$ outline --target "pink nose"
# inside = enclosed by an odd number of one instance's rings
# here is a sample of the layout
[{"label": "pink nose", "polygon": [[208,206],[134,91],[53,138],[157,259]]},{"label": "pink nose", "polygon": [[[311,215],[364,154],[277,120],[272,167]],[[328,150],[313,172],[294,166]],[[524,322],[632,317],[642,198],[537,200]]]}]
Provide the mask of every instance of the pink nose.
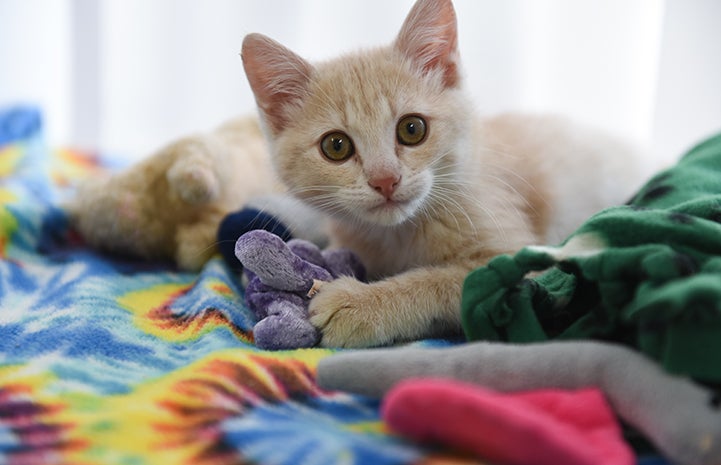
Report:
[{"label": "pink nose", "polygon": [[399,184],[401,179],[400,175],[395,176],[387,176],[382,178],[372,179],[368,181],[368,184],[375,190],[389,200]]}]

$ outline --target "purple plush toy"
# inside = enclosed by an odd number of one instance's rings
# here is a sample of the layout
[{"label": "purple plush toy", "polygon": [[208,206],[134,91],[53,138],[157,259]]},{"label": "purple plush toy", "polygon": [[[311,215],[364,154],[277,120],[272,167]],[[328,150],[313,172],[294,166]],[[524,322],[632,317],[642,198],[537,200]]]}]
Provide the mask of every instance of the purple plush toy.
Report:
[{"label": "purple plush toy", "polygon": [[246,302],[258,319],[253,331],[256,345],[263,349],[280,350],[315,346],[319,340],[318,330],[308,322],[308,303],[321,284],[343,276],[352,276],[365,281],[365,269],[355,254],[346,249],[339,249],[322,251],[311,242],[295,239],[285,243],[279,236],[264,230],[253,230],[242,235],[236,242],[235,254],[242,264],[248,283],[245,294]]}]

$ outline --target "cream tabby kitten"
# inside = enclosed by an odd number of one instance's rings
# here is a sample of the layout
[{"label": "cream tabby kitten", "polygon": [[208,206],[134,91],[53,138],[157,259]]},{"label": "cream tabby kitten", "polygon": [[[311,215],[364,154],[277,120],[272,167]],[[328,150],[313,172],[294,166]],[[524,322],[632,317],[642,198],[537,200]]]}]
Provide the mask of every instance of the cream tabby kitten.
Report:
[{"label": "cream tabby kitten", "polygon": [[242,51],[244,67],[257,102],[276,171],[291,194],[328,215],[332,245],[347,247],[357,252],[374,280],[368,284],[346,277],[324,285],[310,303],[311,322],[322,331],[322,345],[337,347],[366,347],[460,330],[461,287],[467,273],[497,254],[514,251],[527,244],[556,242],[599,208],[624,201],[634,186],[633,158],[625,148],[590,132],[556,119],[511,115],[482,120],[475,117],[461,83],[455,12],[450,0],[417,0],[395,41],[388,47],[352,54],[325,63],[311,64],[268,37],[253,33],[244,40]]}]

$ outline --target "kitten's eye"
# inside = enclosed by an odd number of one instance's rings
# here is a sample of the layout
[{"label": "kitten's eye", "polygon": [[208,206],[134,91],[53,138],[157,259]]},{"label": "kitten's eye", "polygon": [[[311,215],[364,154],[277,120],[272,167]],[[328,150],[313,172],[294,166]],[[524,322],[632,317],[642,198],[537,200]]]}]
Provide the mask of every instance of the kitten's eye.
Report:
[{"label": "kitten's eye", "polygon": [[321,150],[325,157],[333,161],[342,161],[352,156],[355,152],[353,143],[350,137],[346,134],[342,132],[331,132],[323,137],[320,143]]},{"label": "kitten's eye", "polygon": [[417,145],[424,141],[427,132],[427,128],[425,120],[419,116],[415,115],[407,115],[400,119],[397,126],[397,138],[398,142],[404,145]]}]

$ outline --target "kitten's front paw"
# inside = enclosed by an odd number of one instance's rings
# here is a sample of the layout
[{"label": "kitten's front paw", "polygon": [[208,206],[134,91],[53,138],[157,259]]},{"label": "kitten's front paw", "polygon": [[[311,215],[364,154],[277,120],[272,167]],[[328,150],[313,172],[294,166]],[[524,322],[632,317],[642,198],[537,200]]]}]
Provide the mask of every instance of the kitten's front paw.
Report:
[{"label": "kitten's front paw", "polygon": [[389,342],[384,335],[383,330],[385,326],[380,309],[380,305],[383,300],[382,296],[377,294],[377,290],[371,285],[366,284],[349,277],[343,277],[328,283],[324,284],[310,302],[309,308],[310,322],[321,331],[322,335],[320,345],[327,347],[336,347],[357,348],[375,346]]}]

